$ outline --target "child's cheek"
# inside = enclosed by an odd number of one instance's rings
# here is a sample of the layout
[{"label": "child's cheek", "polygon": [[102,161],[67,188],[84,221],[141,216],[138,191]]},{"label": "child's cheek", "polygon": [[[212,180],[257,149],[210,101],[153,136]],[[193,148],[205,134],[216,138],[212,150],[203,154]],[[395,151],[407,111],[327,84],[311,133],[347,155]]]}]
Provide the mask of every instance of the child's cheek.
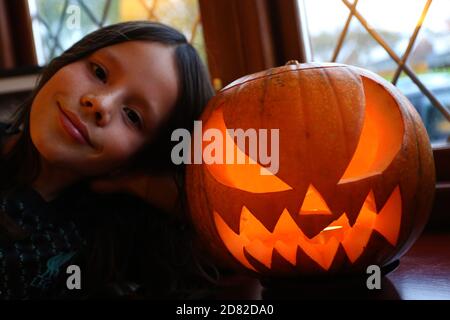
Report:
[{"label": "child's cheek", "polygon": [[65,67],[60,70],[57,74],[60,79],[58,79],[61,84],[69,85],[70,86],[65,86],[68,90],[82,86],[86,86],[90,84],[91,80],[92,80],[88,71],[80,62],[76,62]]},{"label": "child's cheek", "polygon": [[112,160],[117,163],[117,162],[122,163],[129,160],[131,157],[143,147],[144,143],[143,139],[133,133],[125,132],[121,134],[111,135],[111,139],[108,139],[108,145],[107,156]]}]

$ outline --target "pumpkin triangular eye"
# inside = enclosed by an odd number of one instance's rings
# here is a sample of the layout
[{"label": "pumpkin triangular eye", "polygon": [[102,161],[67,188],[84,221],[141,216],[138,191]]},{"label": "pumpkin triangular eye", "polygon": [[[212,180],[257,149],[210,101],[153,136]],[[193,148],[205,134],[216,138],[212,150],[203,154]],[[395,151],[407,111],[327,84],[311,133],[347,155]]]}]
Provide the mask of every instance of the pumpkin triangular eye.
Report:
[{"label": "pumpkin triangular eye", "polygon": [[[292,189],[291,187],[275,175],[252,159],[242,151],[238,147],[228,133],[226,126],[224,122],[222,108],[218,108],[211,113],[210,117],[204,126],[205,131],[210,129],[219,130],[221,134],[220,136],[225,137],[225,141],[220,142],[225,144],[222,149],[234,155],[234,159],[245,159],[244,164],[236,163],[226,164],[225,154],[222,155],[223,159],[222,164],[212,163],[205,165],[210,174],[219,182],[229,187],[236,188],[245,191],[255,193],[263,193],[284,191]],[[208,151],[208,145],[203,145],[203,152]],[[232,152],[226,149],[233,148]]]},{"label": "pumpkin triangular eye", "polygon": [[389,165],[400,150],[402,145],[404,131],[404,127],[401,113],[397,102],[383,86],[368,78],[362,77],[364,89],[366,105],[365,116],[362,130],[358,144],[351,160],[339,183],[345,183],[382,173]]}]

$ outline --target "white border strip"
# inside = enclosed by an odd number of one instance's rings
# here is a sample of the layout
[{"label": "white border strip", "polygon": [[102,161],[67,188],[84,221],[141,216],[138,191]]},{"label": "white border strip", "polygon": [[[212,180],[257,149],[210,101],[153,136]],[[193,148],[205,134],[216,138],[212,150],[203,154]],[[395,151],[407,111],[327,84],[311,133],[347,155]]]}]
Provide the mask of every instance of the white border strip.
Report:
[{"label": "white border strip", "polygon": [[33,90],[37,82],[38,74],[30,74],[32,75],[16,76],[10,77],[0,78],[0,94],[5,94],[18,92],[23,91],[29,91]]}]

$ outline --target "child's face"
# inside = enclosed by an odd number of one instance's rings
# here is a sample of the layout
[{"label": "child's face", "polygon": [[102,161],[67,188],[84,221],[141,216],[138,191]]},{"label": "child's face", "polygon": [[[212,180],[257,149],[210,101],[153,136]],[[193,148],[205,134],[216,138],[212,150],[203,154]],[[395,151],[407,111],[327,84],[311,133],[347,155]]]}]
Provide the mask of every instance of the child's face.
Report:
[{"label": "child's face", "polygon": [[60,69],[45,85],[39,92],[33,101],[30,118],[30,128],[32,140],[44,161],[84,176],[104,174],[122,165],[143,146],[151,141],[159,124],[168,117],[176,102],[178,93],[178,79],[173,48],[158,43],[139,41],[131,41],[100,49],[89,57],[75,62]]}]

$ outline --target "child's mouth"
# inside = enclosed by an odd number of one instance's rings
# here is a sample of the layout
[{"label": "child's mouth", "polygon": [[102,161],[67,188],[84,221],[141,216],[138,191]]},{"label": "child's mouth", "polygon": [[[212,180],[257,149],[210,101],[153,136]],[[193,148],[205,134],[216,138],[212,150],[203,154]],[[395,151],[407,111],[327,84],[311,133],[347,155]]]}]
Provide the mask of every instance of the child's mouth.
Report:
[{"label": "child's mouth", "polygon": [[60,111],[59,117],[62,125],[66,132],[75,140],[80,143],[90,145],[92,146],[86,128],[76,116],[65,110],[61,107],[58,102],[58,107]]}]

